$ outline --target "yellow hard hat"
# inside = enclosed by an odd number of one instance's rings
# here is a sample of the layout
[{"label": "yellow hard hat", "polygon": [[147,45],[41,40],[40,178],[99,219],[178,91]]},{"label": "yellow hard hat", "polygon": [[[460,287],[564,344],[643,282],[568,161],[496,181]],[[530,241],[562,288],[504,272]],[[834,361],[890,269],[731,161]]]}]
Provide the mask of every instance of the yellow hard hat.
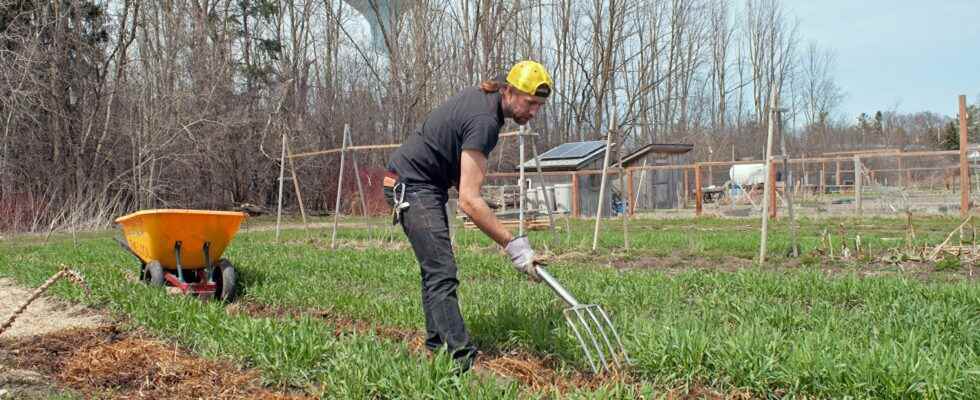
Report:
[{"label": "yellow hard hat", "polygon": [[512,67],[507,76],[507,83],[520,91],[533,96],[544,97],[548,97],[553,89],[553,82],[543,65],[534,61],[527,60],[519,62]]}]

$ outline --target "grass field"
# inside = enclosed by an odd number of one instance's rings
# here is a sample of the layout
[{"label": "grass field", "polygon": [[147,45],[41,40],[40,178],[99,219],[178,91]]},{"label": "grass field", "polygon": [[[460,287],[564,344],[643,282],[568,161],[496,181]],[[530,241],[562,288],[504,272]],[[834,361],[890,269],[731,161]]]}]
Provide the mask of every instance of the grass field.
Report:
[{"label": "grass field", "polygon": [[[330,251],[329,230],[285,230],[279,245],[261,220],[251,221],[225,254],[238,268],[242,282],[240,299],[232,306],[173,296],[128,279],[138,264],[109,239],[115,232],[87,233],[77,237],[14,237],[0,244],[0,275],[35,287],[65,263],[85,273],[94,291],[92,297],[63,282],[52,288],[56,295],[102,308],[124,318],[127,329],[141,328],[205,357],[224,359],[261,371],[264,383],[327,398],[509,398],[521,397],[624,398],[687,395],[842,398],[980,398],[980,288],[969,264],[939,270],[929,263],[881,263],[873,255],[905,244],[905,220],[884,218],[802,220],[800,234],[804,258],[785,259],[790,243],[785,224],[775,223],[770,263],[760,266],[752,262],[758,251],[758,221],[703,218],[668,220],[641,219],[630,221],[630,251],[623,250],[623,229],[618,220],[605,223],[599,253],[590,253],[592,223],[574,220],[571,232],[562,232],[556,244],[549,232],[532,232],[532,242],[553,255],[549,270],[582,300],[604,305],[618,327],[635,362],[623,375],[593,377],[561,317],[562,305],[547,287],[526,282],[515,273],[493,244],[478,232],[459,230],[456,236],[461,305],[471,334],[488,361],[488,369],[513,358],[536,367],[547,382],[529,381],[526,374],[470,373],[457,378],[447,357],[430,357],[418,350],[418,336],[423,328],[417,266],[401,232],[389,232],[378,219],[372,232],[354,226],[340,229],[341,248]],[[872,254],[850,260],[828,260],[815,253],[825,230],[852,240],[859,235]],[[935,217],[915,220],[917,245],[939,244],[959,220]]]}]

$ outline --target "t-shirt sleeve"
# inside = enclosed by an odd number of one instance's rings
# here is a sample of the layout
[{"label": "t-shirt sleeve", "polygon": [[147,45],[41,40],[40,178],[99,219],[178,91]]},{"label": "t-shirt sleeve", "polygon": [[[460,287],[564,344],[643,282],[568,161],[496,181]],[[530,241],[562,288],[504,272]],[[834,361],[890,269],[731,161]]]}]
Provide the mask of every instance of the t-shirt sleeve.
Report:
[{"label": "t-shirt sleeve", "polygon": [[479,150],[487,157],[497,144],[500,126],[495,118],[488,114],[481,114],[472,118],[463,126],[462,135],[462,150]]}]

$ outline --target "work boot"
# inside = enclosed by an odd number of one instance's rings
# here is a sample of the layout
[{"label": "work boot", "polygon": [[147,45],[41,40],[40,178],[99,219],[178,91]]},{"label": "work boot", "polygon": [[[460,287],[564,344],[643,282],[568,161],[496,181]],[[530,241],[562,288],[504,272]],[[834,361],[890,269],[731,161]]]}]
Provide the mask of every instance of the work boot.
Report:
[{"label": "work boot", "polygon": [[463,350],[454,355],[454,364],[453,373],[458,376],[466,373],[474,366],[477,354],[477,352],[473,350]]}]

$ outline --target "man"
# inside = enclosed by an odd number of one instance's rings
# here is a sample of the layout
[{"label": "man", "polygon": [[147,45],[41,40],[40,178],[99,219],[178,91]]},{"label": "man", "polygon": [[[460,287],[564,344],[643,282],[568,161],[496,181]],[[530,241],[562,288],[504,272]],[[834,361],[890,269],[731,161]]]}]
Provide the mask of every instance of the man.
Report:
[{"label": "man", "polygon": [[445,205],[448,199],[448,189],[455,186],[459,194],[459,208],[486,234],[505,249],[516,269],[538,282],[535,255],[526,236],[515,238],[498,220],[481,196],[481,188],[487,169],[487,159],[497,143],[500,130],[507,117],[522,126],[534,118],[553,90],[553,82],[542,65],[533,61],[522,61],[513,66],[504,81],[484,81],[477,87],[466,88],[432,111],[423,122],[391,156],[385,181],[385,193],[394,208],[396,222],[400,222],[411,244],[421,268],[422,305],[424,310],[427,334],[426,345],[433,352],[445,346],[463,373],[470,368],[476,355],[476,348],[471,342],[458,306],[457,289],[459,283],[450,237]]}]

